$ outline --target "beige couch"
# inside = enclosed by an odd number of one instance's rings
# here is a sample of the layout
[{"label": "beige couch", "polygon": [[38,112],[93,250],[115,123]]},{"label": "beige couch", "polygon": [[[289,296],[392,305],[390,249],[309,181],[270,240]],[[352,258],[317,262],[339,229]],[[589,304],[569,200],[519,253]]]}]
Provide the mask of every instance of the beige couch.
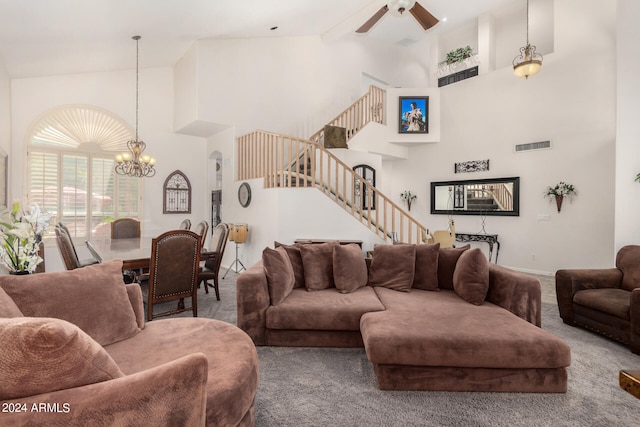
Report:
[{"label": "beige couch", "polygon": [[254,425],[254,402],[258,378],[258,363],[256,350],[250,338],[236,326],[216,320],[190,317],[156,320],[145,324],[141,290],[137,284],[123,285],[120,260],[69,271],[19,276],[0,276],[0,399],[3,410],[0,414],[0,426],[46,425],[51,426],[249,426]]},{"label": "beige couch", "polygon": [[266,248],[262,259],[238,277],[237,285],[238,326],[247,332],[257,345],[290,346],[364,347],[377,377],[380,389],[407,390],[565,392],[567,387],[567,368],[570,364],[570,349],[562,340],[541,329],[541,288],[538,279],[488,262],[480,250],[468,247],[439,249],[439,245],[376,245],[371,263],[366,263],[359,248],[325,244],[321,245],[281,245],[277,250]]}]

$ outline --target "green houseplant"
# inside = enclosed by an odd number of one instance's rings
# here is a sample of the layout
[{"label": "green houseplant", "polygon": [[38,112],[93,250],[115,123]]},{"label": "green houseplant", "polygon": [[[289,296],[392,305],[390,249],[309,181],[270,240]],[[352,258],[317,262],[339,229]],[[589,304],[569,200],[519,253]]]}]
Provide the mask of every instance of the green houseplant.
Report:
[{"label": "green houseplant", "polygon": [[444,62],[449,65],[450,64],[461,62],[465,59],[471,57],[473,53],[471,48],[468,44],[467,46],[455,49],[450,51],[446,54],[446,58]]},{"label": "green houseplant", "polygon": [[546,197],[554,198],[556,202],[557,207],[557,211],[560,212],[563,200],[565,196],[573,196],[577,194],[577,192],[574,186],[561,181],[554,186],[548,186],[545,192]]}]

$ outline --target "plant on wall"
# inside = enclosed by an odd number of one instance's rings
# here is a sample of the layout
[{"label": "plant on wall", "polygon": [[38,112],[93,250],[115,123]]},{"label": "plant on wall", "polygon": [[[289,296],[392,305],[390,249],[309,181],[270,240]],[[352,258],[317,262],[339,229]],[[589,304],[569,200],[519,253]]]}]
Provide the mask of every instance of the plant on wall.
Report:
[{"label": "plant on wall", "polygon": [[564,197],[567,196],[571,197],[577,194],[577,192],[574,186],[562,181],[552,187],[550,186],[546,188],[545,195],[547,197],[553,198],[556,200],[557,210],[559,213],[561,210],[561,208]]},{"label": "plant on wall", "polygon": [[640,173],[638,173],[635,179],[636,182],[640,182]]},{"label": "plant on wall", "polygon": [[472,48],[468,45],[467,46],[455,49],[450,51],[446,54],[446,58],[444,62],[449,65],[456,63],[461,62],[465,59],[471,57],[473,54]]},{"label": "plant on wall", "polygon": [[412,202],[417,198],[417,195],[411,193],[411,192],[407,190],[403,192],[402,192],[400,196],[402,201],[406,203],[408,211],[410,211]]}]

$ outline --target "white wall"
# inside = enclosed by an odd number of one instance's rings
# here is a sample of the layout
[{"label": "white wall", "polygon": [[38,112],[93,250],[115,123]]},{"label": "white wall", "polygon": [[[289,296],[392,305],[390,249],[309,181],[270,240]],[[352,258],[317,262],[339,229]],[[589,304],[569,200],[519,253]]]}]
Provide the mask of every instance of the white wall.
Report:
[{"label": "white wall", "polygon": [[[521,176],[520,217],[487,217],[485,231],[499,234],[502,245],[499,263],[527,270],[552,274],[557,268],[610,266],[613,251],[614,205],[615,96],[615,6],[604,0],[586,4],[577,0],[567,0],[556,3],[556,53],[546,56],[541,72],[527,80],[516,79],[510,66],[442,88],[440,98],[442,132],[439,143],[411,148],[408,160],[393,162],[393,193],[409,189],[418,193],[414,215],[432,230],[446,228],[446,216],[429,215],[429,181]],[[578,196],[558,214],[553,204],[543,198],[545,187],[564,180],[578,187]],[[454,162],[487,159],[491,161],[491,171],[477,173],[453,174]],[[551,139],[554,149],[515,154],[513,144],[532,142]],[[471,232],[481,231],[480,216],[455,216],[457,230]],[[596,43],[584,33],[576,33],[568,21],[583,29],[594,25],[596,19],[601,38]],[[538,221],[538,214],[550,215],[551,221]]]},{"label": "white wall", "polygon": [[[206,193],[206,145],[204,139],[173,133],[173,71],[169,68],[140,69],[139,135],[147,144],[147,151],[157,159],[156,176],[152,178],[144,178],[144,210],[142,218],[142,233],[146,236],[155,236],[174,227],[185,217],[189,217],[193,224],[209,217],[202,195]],[[33,123],[42,114],[53,108],[67,104],[88,104],[106,109],[121,117],[135,128],[135,70],[113,72],[55,76],[12,80],[12,111],[11,126],[13,197],[21,197],[25,191],[26,141]],[[164,215],[162,207],[163,199],[162,188],[167,175],[178,169],[185,173],[191,184],[194,196],[191,215]]]},{"label": "white wall", "polygon": [[638,117],[640,110],[640,83],[638,79],[640,72],[640,58],[636,55],[630,53],[635,51],[639,37],[637,24],[640,19],[640,3],[635,0],[618,0],[617,67],[617,131],[616,154],[616,186],[615,243],[616,249],[628,244],[638,244],[640,240],[640,227],[638,223],[638,213],[640,209],[640,183],[634,182],[634,178],[640,171],[640,144],[637,139],[640,134],[640,121]]},{"label": "white wall", "polygon": [[[11,91],[10,80],[4,63],[0,59],[0,148],[8,155],[10,154],[11,116]],[[9,191],[7,195],[9,204],[11,200],[11,195]],[[11,190],[8,185],[6,190]]]}]

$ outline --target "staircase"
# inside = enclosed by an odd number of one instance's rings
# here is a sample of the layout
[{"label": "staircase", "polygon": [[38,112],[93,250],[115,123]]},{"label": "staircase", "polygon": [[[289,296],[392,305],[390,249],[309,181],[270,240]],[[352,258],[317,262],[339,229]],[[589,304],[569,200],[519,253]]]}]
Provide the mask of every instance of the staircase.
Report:
[{"label": "staircase", "polygon": [[[396,237],[398,242],[411,243],[422,243],[426,237],[427,229],[402,208],[368,182],[323,146],[324,128],[305,140],[300,138],[263,131],[255,131],[237,138],[238,156],[238,180],[264,178],[264,188],[316,188],[350,214],[384,241],[391,241]],[[371,85],[369,91],[328,124],[332,126],[340,126],[346,129],[347,141],[354,137],[370,121],[385,124],[384,101],[386,91]]]}]

